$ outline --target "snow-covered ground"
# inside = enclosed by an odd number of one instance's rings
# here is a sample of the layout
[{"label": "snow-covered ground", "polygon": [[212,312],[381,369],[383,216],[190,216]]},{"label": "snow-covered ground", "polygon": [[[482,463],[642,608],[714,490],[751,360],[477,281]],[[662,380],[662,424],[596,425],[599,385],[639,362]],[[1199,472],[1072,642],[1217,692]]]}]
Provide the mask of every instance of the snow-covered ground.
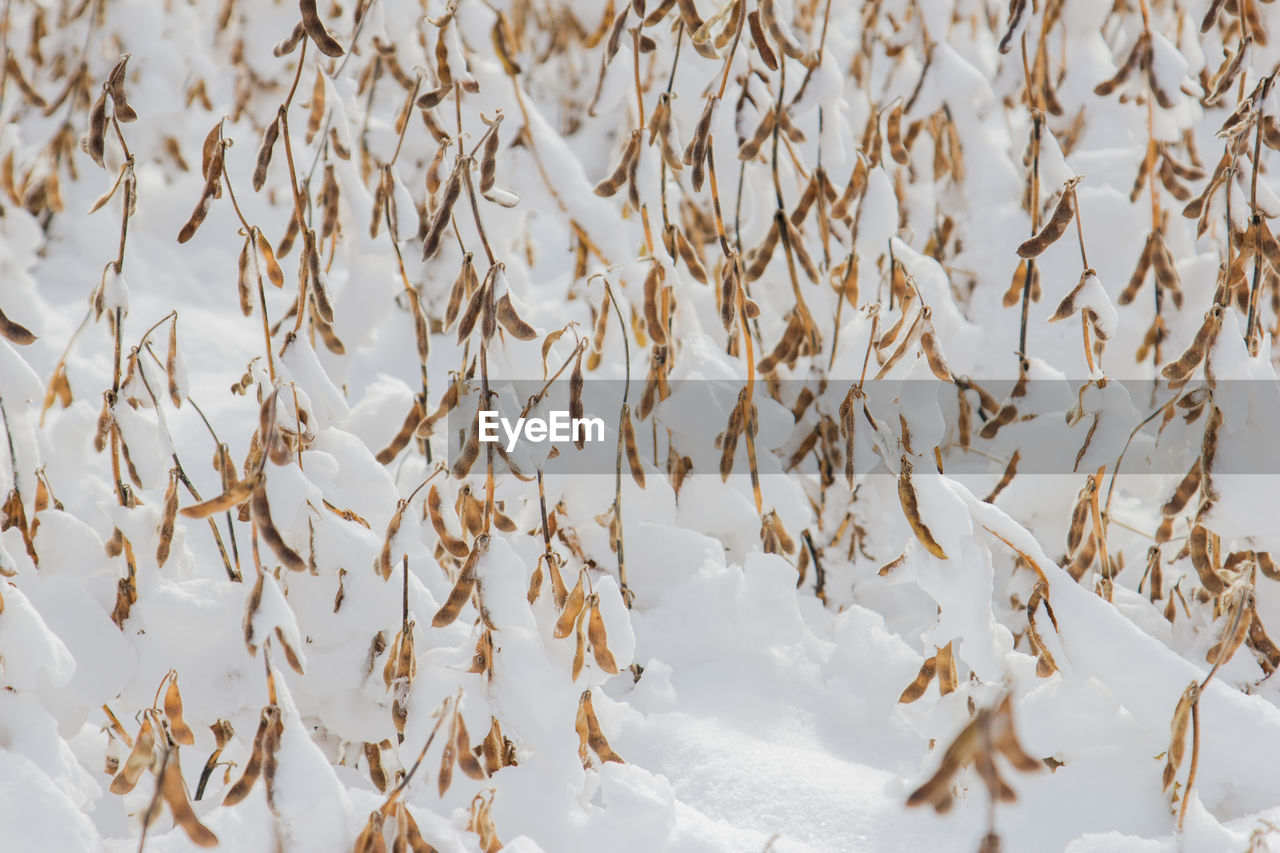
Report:
[{"label": "snow-covered ground", "polygon": [[[17,0],[3,4],[0,98],[0,487],[0,849],[7,851],[380,851],[1234,851],[1280,849],[1280,667],[1276,505],[1280,400],[1272,353],[1280,303],[1277,95],[1280,17],[1273,2],[881,0],[454,0],[333,2]],[[585,414],[604,420],[602,443],[498,449],[468,439],[485,387],[509,413],[550,382],[536,413],[575,404],[579,377]]]}]

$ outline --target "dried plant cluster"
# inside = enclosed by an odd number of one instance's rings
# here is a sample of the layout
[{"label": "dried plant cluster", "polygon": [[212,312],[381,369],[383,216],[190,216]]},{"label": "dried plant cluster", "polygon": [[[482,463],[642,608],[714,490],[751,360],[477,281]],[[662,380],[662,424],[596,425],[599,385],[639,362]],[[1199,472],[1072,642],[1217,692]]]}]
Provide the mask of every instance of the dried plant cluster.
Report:
[{"label": "dried plant cluster", "polygon": [[[146,845],[165,832],[199,847],[396,851],[533,849],[639,848],[742,849],[806,834],[745,812],[736,837],[678,828],[670,778],[698,774],[652,730],[700,665],[772,708],[769,653],[792,648],[822,673],[862,654],[855,674],[824,675],[808,701],[777,687],[798,717],[858,709],[913,750],[891,767],[913,792],[884,807],[907,827],[962,805],[965,846],[1025,850],[1047,822],[1062,846],[1087,826],[1023,803],[1018,792],[1060,772],[1085,797],[1101,759],[1128,763],[1169,806],[1141,819],[1171,835],[1280,805],[1280,784],[1230,767],[1245,743],[1270,767],[1280,651],[1263,624],[1280,614],[1270,503],[1276,484],[1274,358],[1280,306],[1276,10],[1265,0],[916,3],[909,0],[470,0],[150,4],[128,0],[12,1],[0,17],[0,415],[8,439],[0,535],[0,686],[31,701],[76,757],[100,756],[101,822],[84,831]],[[616,381],[607,470],[570,478],[480,438],[480,414],[512,377],[545,383],[520,412],[539,412],[561,381],[577,418],[592,380]],[[711,377],[741,384],[703,465],[677,381]],[[1096,747],[1069,734],[1076,712],[1122,707]],[[1033,438],[1052,419],[1077,439],[1046,460]],[[840,832],[793,849],[851,849]],[[906,379],[887,407],[876,390]]]}]

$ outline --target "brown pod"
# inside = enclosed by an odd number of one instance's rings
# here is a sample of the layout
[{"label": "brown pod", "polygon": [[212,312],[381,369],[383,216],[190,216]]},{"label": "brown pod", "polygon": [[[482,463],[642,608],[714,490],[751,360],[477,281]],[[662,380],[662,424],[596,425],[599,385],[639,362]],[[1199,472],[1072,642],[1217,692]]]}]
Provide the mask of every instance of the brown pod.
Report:
[{"label": "brown pod", "polygon": [[777,111],[771,109],[766,113],[750,138],[741,145],[738,152],[739,160],[749,161],[755,158],[759,153],[764,143],[772,135],[777,119]]},{"label": "brown pod", "polygon": [[1212,595],[1218,595],[1226,590],[1226,584],[1217,573],[1210,556],[1209,531],[1203,525],[1195,524],[1191,530],[1188,542],[1189,552],[1193,566],[1196,570],[1205,589]]},{"label": "brown pod", "polygon": [[901,130],[901,123],[903,115],[903,102],[899,98],[890,110],[886,125],[886,133],[890,147],[890,153],[895,162],[906,166],[909,162],[909,153],[903,142]]},{"label": "brown pod", "polygon": [[614,195],[626,182],[633,163],[639,156],[641,132],[635,129],[631,133],[625,146],[620,160],[614,170],[594,187],[595,194],[602,197],[608,197]]},{"label": "brown pod", "polygon": [[175,469],[170,472],[169,482],[163,500],[162,518],[159,533],[159,540],[156,556],[158,566],[162,568],[169,556],[173,538],[178,504],[177,486],[178,482],[178,473]]},{"label": "brown pod", "polygon": [[100,166],[104,166],[105,138],[107,127],[106,104],[107,93],[105,88],[92,105],[89,115],[88,131],[85,140],[85,152]]},{"label": "brown pod", "polygon": [[1206,313],[1204,321],[1185,352],[1176,360],[1164,366],[1161,373],[1167,380],[1180,381],[1188,377],[1204,358],[1212,341],[1221,325],[1223,306],[1215,304],[1210,311]]},{"label": "brown pod", "polygon": [[427,507],[431,523],[441,543],[449,553],[458,558],[463,558],[469,556],[470,550],[464,540],[453,536],[445,523],[442,510],[443,502],[438,488],[434,484],[428,492]]},{"label": "brown pod", "polygon": [[1008,21],[1005,33],[998,45],[998,49],[1001,54],[1007,54],[1012,46],[1014,35],[1028,7],[1028,0],[1010,0],[1008,14]]},{"label": "brown pod", "polygon": [[280,58],[293,52],[300,43],[306,34],[306,30],[300,21],[285,39],[273,46],[272,53],[276,58]]},{"label": "brown pod", "polygon": [[480,191],[486,193],[493,189],[496,179],[496,157],[499,145],[498,127],[501,121],[501,115],[490,127],[486,135],[481,161]]},{"label": "brown pod", "polygon": [[144,716],[139,732],[123,766],[112,780],[109,789],[114,794],[126,794],[133,790],[142,774],[152,764],[155,741],[154,730],[149,716]]},{"label": "brown pod", "polygon": [[535,329],[519,317],[510,300],[509,294],[504,293],[497,302],[496,309],[496,318],[511,336],[524,341],[531,340],[537,337],[537,333]]},{"label": "brown pod", "polygon": [[645,474],[641,464],[629,406],[624,403],[622,408],[621,421],[622,440],[631,475],[633,479],[642,490],[645,486]]},{"label": "brown pod", "polygon": [[902,509],[913,532],[922,545],[937,559],[945,561],[948,557],[921,517],[918,506],[918,502],[914,486],[911,481],[912,465],[907,457],[903,455],[898,482],[898,493]]},{"label": "brown pod", "polygon": [[1024,259],[1036,258],[1064,234],[1074,215],[1074,194],[1075,178],[1064,190],[1049,220],[1038,234],[1026,241],[1018,247],[1017,254]]},{"label": "brown pod", "polygon": [[701,284],[709,284],[709,276],[701,260],[682,230],[673,226],[677,250],[680,257],[693,277]]},{"label": "brown pod", "polygon": [[1228,621],[1223,636],[1209,650],[1206,655],[1206,661],[1217,666],[1227,663],[1244,642],[1249,633],[1253,618],[1252,596],[1248,589],[1241,589],[1237,606],[1231,610],[1234,614],[1233,619]]},{"label": "brown pod", "polygon": [[468,253],[464,256],[462,265],[451,289],[444,317],[444,326],[446,330],[452,327],[460,312],[463,298],[466,296],[469,282],[468,271],[473,259],[472,253]]},{"label": "brown pod", "polygon": [[260,481],[252,491],[251,498],[252,516],[254,523],[263,539],[272,549],[285,567],[294,571],[304,571],[307,567],[306,561],[285,542],[272,520],[264,484]]},{"label": "brown pod", "polygon": [[1201,480],[1201,468],[1200,459],[1198,458],[1181,481],[1171,497],[1162,507],[1161,511],[1163,516],[1168,517],[1174,516],[1181,513],[1200,486]]},{"label": "brown pod", "polygon": [[274,147],[279,135],[280,127],[280,118],[278,113],[265,130],[257,156],[255,170],[252,177],[252,184],[255,191],[260,191],[265,182],[268,168],[271,160]]},{"label": "brown pod", "polygon": [[428,260],[438,252],[445,229],[449,223],[454,205],[458,199],[461,189],[462,170],[465,158],[459,155],[449,178],[445,184],[443,194],[439,205],[433,215],[424,241],[422,260]]},{"label": "brown pod", "polygon": [[662,268],[656,263],[652,263],[645,277],[644,288],[643,310],[648,333],[656,345],[663,346],[667,345],[667,339],[664,318],[661,314],[659,305],[663,280]]},{"label": "brown pod", "polygon": [[169,723],[170,732],[177,743],[190,746],[195,744],[194,735],[183,717],[183,706],[176,673],[170,678],[163,702],[165,715]]},{"label": "brown pod", "polygon": [[577,583],[570,592],[554,628],[554,636],[558,639],[565,639],[572,632],[585,603],[585,596],[581,575]]},{"label": "brown pod", "polygon": [[9,318],[0,309],[0,335],[12,342],[21,345],[28,345],[37,340],[36,336],[27,329]]},{"label": "brown pod", "polygon": [[604,622],[599,608],[598,597],[593,593],[586,602],[585,606],[589,611],[587,632],[593,656],[600,669],[610,674],[617,674],[619,670],[614,658],[607,645],[607,637]]},{"label": "brown pod", "polygon": [[1160,232],[1156,231],[1154,235],[1154,243],[1152,251],[1152,264],[1157,286],[1169,292],[1176,308],[1180,308],[1182,303],[1182,294],[1180,282],[1172,256]]},{"label": "brown pod", "polygon": [[735,254],[724,266],[722,276],[720,298],[720,308],[722,324],[727,332],[731,329],[735,319],[737,295],[740,285],[739,274],[739,266]]},{"label": "brown pod", "polygon": [[937,670],[937,655],[925,659],[915,679],[903,690],[898,699],[898,703],[903,704],[913,703],[924,696],[927,691],[929,685],[935,677]]},{"label": "brown pod", "polygon": [[433,627],[444,627],[455,621],[463,606],[470,597],[476,582],[475,568],[481,553],[487,549],[488,538],[483,536],[477,538],[476,542],[445,602],[434,615],[432,622]]},{"label": "brown pod", "polygon": [[770,261],[776,248],[780,234],[777,217],[775,217],[770,227],[761,243],[747,252],[745,260],[746,264],[745,275],[748,282],[757,280],[762,276]]},{"label": "brown pod", "polygon": [[246,238],[238,258],[238,292],[241,311],[246,317],[251,315],[253,310],[252,291],[250,276],[251,260],[250,256],[251,248],[251,236]]},{"label": "brown pod", "polygon": [[1114,76],[1096,86],[1093,92],[1100,96],[1108,96],[1128,79],[1144,60],[1145,55],[1149,49],[1149,43],[1145,32],[1138,40]]},{"label": "brown pod", "polygon": [[379,464],[386,465],[393,461],[406,446],[415,434],[417,426],[422,421],[423,411],[417,400],[410,409],[399,430],[388,445],[376,454],[375,459]]},{"label": "brown pod", "polygon": [[1145,280],[1146,276],[1152,265],[1154,257],[1156,235],[1154,231],[1148,237],[1140,254],[1137,265],[1128,283],[1117,299],[1119,305],[1124,305],[1130,304],[1136,296]]},{"label": "brown pod", "polygon": [[796,43],[790,33],[783,25],[779,17],[774,0],[760,0],[759,5],[760,16],[770,35],[785,55],[808,64],[811,60],[800,45]]},{"label": "brown pod", "polygon": [[753,43],[764,64],[772,71],[777,71],[779,67],[777,56],[768,42],[757,10],[753,10],[748,14],[747,19]]},{"label": "brown pod", "polygon": [[300,0],[299,5],[302,18],[302,25],[306,33],[318,49],[327,56],[338,59],[344,55],[344,51],[340,44],[328,33],[318,14],[316,7],[316,0]]}]

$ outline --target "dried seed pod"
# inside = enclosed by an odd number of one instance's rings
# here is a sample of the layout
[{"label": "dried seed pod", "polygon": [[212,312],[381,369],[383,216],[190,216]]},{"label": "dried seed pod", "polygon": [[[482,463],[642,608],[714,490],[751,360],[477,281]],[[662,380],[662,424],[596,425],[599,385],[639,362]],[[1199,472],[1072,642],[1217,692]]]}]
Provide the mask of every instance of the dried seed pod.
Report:
[{"label": "dried seed pod", "polygon": [[780,19],[774,0],[760,0],[759,5],[760,17],[772,38],[785,55],[802,62],[807,65],[814,61],[795,40],[793,36]]},{"label": "dried seed pod", "polygon": [[631,475],[637,486],[643,489],[645,485],[645,474],[641,464],[629,407],[625,402],[622,407],[621,420],[621,426],[622,440]]},{"label": "dried seed pod", "polygon": [[1013,40],[1028,6],[1027,0],[1010,0],[1008,14],[1008,21],[1005,32],[997,48],[1001,54],[1007,54],[1012,46]]},{"label": "dried seed pod", "polygon": [[593,656],[600,669],[610,674],[617,674],[619,670],[612,654],[607,645],[607,635],[603,619],[599,607],[598,597],[593,593],[588,599],[585,606],[589,611],[589,617],[587,630]]},{"label": "dried seed pod", "polygon": [[1159,231],[1153,232],[1154,240],[1151,259],[1157,286],[1169,292],[1173,300],[1175,307],[1180,308],[1182,301],[1182,293],[1179,280],[1172,256]]},{"label": "dried seed pod", "polygon": [[804,241],[799,231],[789,218],[779,209],[774,215],[782,224],[780,231],[785,230],[787,238],[783,248],[788,248],[793,251],[806,276],[813,283],[820,283],[820,274],[814,261],[804,245]]},{"label": "dried seed pod", "polygon": [[248,499],[251,495],[260,478],[260,474],[255,473],[243,480],[236,482],[218,496],[203,502],[180,509],[180,515],[191,518],[204,518],[217,512],[226,511]]},{"label": "dried seed pod", "polygon": [[459,156],[450,175],[445,184],[441,200],[432,217],[423,246],[423,260],[428,260],[437,253],[446,227],[449,223],[454,205],[460,195],[462,174],[466,158]]},{"label": "dried seed pod", "polygon": [[190,746],[195,744],[193,733],[183,717],[183,707],[176,672],[170,678],[163,702],[165,715],[168,721],[170,732],[177,743]]},{"label": "dried seed pod", "polygon": [[898,699],[898,703],[903,704],[913,703],[925,695],[929,685],[933,680],[937,671],[937,655],[925,659],[914,681],[903,690]]},{"label": "dried seed pod", "polygon": [[192,843],[200,847],[212,847],[218,845],[218,838],[211,830],[200,822],[194,812],[187,797],[185,786],[179,764],[179,752],[175,750],[167,755],[158,783],[158,793],[170,809],[175,825],[181,827]]},{"label": "dried seed pod", "polygon": [[223,800],[223,806],[235,805],[246,798],[261,775],[271,747],[275,729],[280,723],[280,710],[274,705],[267,705],[262,709],[259,725],[255,735],[249,760],[240,779],[229,790]]},{"label": "dried seed pod", "polygon": [[658,263],[652,263],[646,275],[644,285],[644,293],[643,308],[646,326],[649,335],[657,346],[665,346],[667,342],[665,323],[665,317],[662,313],[659,305],[663,283],[663,269]]},{"label": "dried seed pod", "polygon": [[[1171,722],[1171,734],[1170,745],[1166,755],[1166,763],[1163,773],[1163,790],[1168,790],[1173,783],[1186,752],[1186,737],[1193,705],[1198,701],[1200,688],[1199,681],[1193,681],[1184,691],[1177,704]],[[1171,597],[1170,604],[1174,601]]]},{"label": "dried seed pod", "polygon": [[594,189],[595,194],[602,197],[608,197],[614,195],[623,185],[626,181],[634,163],[638,158],[640,150],[641,136],[641,130],[632,130],[617,166],[608,176],[597,184]]},{"label": "dried seed pod", "polygon": [[300,43],[307,33],[303,25],[300,21],[285,39],[273,46],[272,53],[274,57],[280,58],[293,52]]},{"label": "dried seed pod", "polygon": [[279,135],[280,127],[280,117],[278,113],[276,117],[266,128],[258,151],[255,168],[252,178],[252,184],[255,191],[260,191],[265,182],[268,168],[271,160],[274,147]]},{"label": "dried seed pod", "polygon": [[777,216],[775,216],[769,229],[760,244],[748,251],[745,260],[746,264],[745,275],[748,282],[757,280],[764,274],[765,270],[775,251],[780,235]]},{"label": "dried seed pod", "polygon": [[779,67],[778,59],[767,39],[757,10],[753,10],[748,14],[747,19],[751,34],[752,41],[765,66],[772,71],[777,71]]},{"label": "dried seed pod", "polygon": [[[446,330],[452,327],[461,309],[462,300],[467,293],[469,284],[474,277],[474,271],[471,266],[473,257],[471,253],[467,253],[464,257],[459,273],[451,289],[444,317],[444,326]],[[467,275],[470,269],[470,276]]]},{"label": "dried seed pod", "polygon": [[[420,399],[415,399],[400,428],[389,444],[377,453],[375,458],[378,463],[384,465],[391,463],[408,444],[415,434],[416,430],[424,415]],[[389,563],[385,567],[389,573]]]},{"label": "dried seed pod", "polygon": [[453,536],[445,523],[442,509],[443,503],[441,495],[437,486],[433,485],[428,492],[427,507],[431,523],[439,538],[441,543],[449,553],[458,558],[464,558],[468,556],[470,551],[464,540]]},{"label": "dried seed pod", "polygon": [[626,763],[611,748],[600,727],[592,702],[591,690],[583,691],[578,708],[577,720],[575,726],[580,738],[580,753],[586,761],[585,751],[588,746],[602,762],[612,761],[619,763]]},{"label": "dried seed pod", "polygon": [[957,675],[952,642],[948,642],[945,646],[937,649],[936,664],[940,695],[945,696],[955,691],[957,684]]},{"label": "dried seed pod", "polygon": [[35,335],[24,327],[10,319],[0,309],[0,335],[12,342],[21,345],[29,345],[37,339]]},{"label": "dried seed pod", "polygon": [[483,535],[477,538],[469,556],[463,566],[447,599],[434,616],[432,622],[433,627],[444,627],[455,621],[463,606],[470,597],[476,582],[476,567],[479,557],[488,549],[488,537]]},{"label": "dried seed pod", "polygon": [[104,166],[105,140],[107,127],[106,104],[107,93],[105,88],[94,102],[90,110],[88,128],[84,143],[84,149],[99,166]]},{"label": "dried seed pod", "polygon": [[1162,507],[1161,511],[1163,516],[1168,517],[1177,515],[1186,507],[1191,498],[1200,487],[1201,479],[1201,468],[1200,459],[1198,458],[1181,481],[1171,497]]},{"label": "dried seed pod", "polygon": [[[691,182],[695,192],[700,192],[705,174],[705,164],[708,152],[710,134],[718,98],[714,95],[709,96],[695,128],[693,136],[683,155],[683,163],[692,167]],[[692,0],[681,0],[682,4],[688,2]]]},{"label": "dried seed pod", "polygon": [[903,103],[902,99],[897,99],[889,112],[886,127],[886,134],[889,144],[892,158],[901,165],[907,165],[910,161],[909,153],[902,140],[901,127],[903,112]]},{"label": "dried seed pod", "polygon": [[485,142],[481,159],[481,166],[480,189],[482,193],[487,193],[494,188],[496,177],[496,157],[499,145],[498,128],[502,119],[500,112],[497,119],[490,125],[485,137]]},{"label": "dried seed pod", "polygon": [[1192,371],[1203,361],[1211,343],[1221,325],[1223,307],[1216,303],[1205,316],[1203,323],[1185,352],[1176,360],[1165,366],[1160,373],[1167,379],[1173,381],[1182,381],[1189,377]]},{"label": "dried seed pod", "polygon": [[249,316],[253,313],[252,290],[250,278],[250,270],[251,236],[246,238],[238,258],[238,278],[237,283],[240,307],[244,316]]},{"label": "dried seed pod", "polygon": [[341,46],[327,31],[318,14],[316,7],[316,0],[300,0],[299,5],[302,18],[302,25],[307,35],[321,52],[332,58],[341,58],[345,52]]},{"label": "dried seed pod", "polygon": [[294,571],[304,571],[308,567],[304,559],[285,542],[272,520],[264,483],[260,480],[251,493],[251,510],[254,523],[263,540],[270,546],[285,567]]},{"label": "dried seed pod", "polygon": [[1072,555],[1077,552],[1082,541],[1086,524],[1088,520],[1092,501],[1096,488],[1094,477],[1089,477],[1085,485],[1078,494],[1076,502],[1073,508],[1071,520],[1067,536],[1067,554]]},{"label": "dried seed pod", "polygon": [[472,779],[483,780],[487,775],[477,759],[470,745],[469,734],[461,714],[456,714],[455,750],[459,768]]},{"label": "dried seed pod", "polygon": [[923,327],[920,339],[922,347],[931,370],[937,378],[945,382],[952,382],[952,375],[944,356],[931,321],[931,310],[925,305],[922,309],[922,321]]},{"label": "dried seed pod", "polygon": [[514,37],[507,19],[503,11],[498,11],[496,20],[491,32],[491,40],[503,66],[504,70],[509,76],[514,77],[522,72],[521,66],[514,60]]},{"label": "dried seed pod", "polygon": [[1109,95],[1125,82],[1145,61],[1150,49],[1150,43],[1148,35],[1144,32],[1139,38],[1114,76],[1096,86],[1094,90],[1095,94],[1102,96]]},{"label": "dried seed pod", "polygon": [[1254,611],[1251,592],[1246,588],[1241,588],[1236,606],[1230,611],[1233,615],[1227,622],[1222,637],[1209,650],[1206,655],[1206,661],[1218,667],[1228,662],[1243,643],[1248,635],[1253,619]]},{"label": "dried seed pod", "polygon": [[1196,524],[1192,527],[1188,541],[1188,547],[1193,566],[1196,570],[1205,589],[1212,595],[1219,595],[1226,590],[1226,585],[1215,569],[1210,555],[1209,532],[1202,524]]},{"label": "dried seed pod", "polygon": [[168,559],[171,548],[178,505],[177,485],[178,481],[178,472],[176,468],[171,470],[163,501],[162,518],[159,530],[159,541],[156,554],[157,564],[161,568]]},{"label": "dried seed pod", "polygon": [[[255,240],[259,259],[265,267],[268,279],[276,288],[282,288],[284,283],[283,272],[269,243],[256,227],[251,233]],[[285,250],[282,245],[282,255]],[[296,223],[296,217],[292,221]]]},{"label": "dried seed pod", "polygon": [[155,739],[154,730],[149,716],[144,716],[139,732],[123,766],[112,780],[108,790],[116,794],[126,794],[133,790],[142,774],[152,764]]},{"label": "dried seed pod", "polygon": [[1021,244],[1017,250],[1017,254],[1024,259],[1030,259],[1038,256],[1063,235],[1074,216],[1074,187],[1079,178],[1068,181],[1051,217],[1038,234]]},{"label": "dried seed pod", "polygon": [[772,134],[777,120],[777,112],[774,108],[766,113],[750,138],[741,145],[738,152],[739,159],[746,161],[753,160],[759,153],[764,143]]},{"label": "dried seed pod", "polygon": [[496,309],[496,318],[501,324],[513,337],[524,341],[531,340],[537,337],[537,331],[519,316],[511,302],[509,293],[504,293],[497,302]]},{"label": "dried seed pod", "polygon": [[558,639],[564,639],[572,632],[585,603],[585,595],[581,575],[577,583],[570,592],[554,628],[554,636]]},{"label": "dried seed pod", "polygon": [[1130,304],[1136,296],[1145,280],[1146,276],[1154,261],[1156,233],[1152,232],[1148,237],[1140,254],[1137,265],[1128,283],[1117,299],[1119,305],[1124,305]]},{"label": "dried seed pod", "polygon": [[679,256],[692,276],[701,284],[708,284],[710,279],[704,265],[682,230],[672,225],[675,243]]},{"label": "dried seed pod", "polygon": [[948,560],[946,553],[935,539],[920,515],[915,488],[911,481],[912,465],[909,459],[903,455],[898,482],[898,493],[903,512],[917,539],[938,560]]}]

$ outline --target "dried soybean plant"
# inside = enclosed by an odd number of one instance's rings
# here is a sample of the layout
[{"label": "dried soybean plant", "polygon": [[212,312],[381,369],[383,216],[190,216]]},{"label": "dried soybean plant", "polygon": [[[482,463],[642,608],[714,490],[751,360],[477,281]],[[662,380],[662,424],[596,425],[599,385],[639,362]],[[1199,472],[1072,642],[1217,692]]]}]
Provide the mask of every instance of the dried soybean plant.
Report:
[{"label": "dried soybean plant", "polygon": [[998,803],[1016,801],[1016,793],[1000,773],[996,758],[1000,755],[1016,769],[1023,772],[1036,772],[1043,768],[1043,763],[1028,755],[1019,743],[1012,715],[1012,698],[1007,695],[993,707],[979,710],[972,719],[955,737],[943,753],[939,767],[932,776],[908,797],[907,806],[930,805],[939,815],[948,812],[953,804],[957,777],[965,766],[973,766],[988,794],[987,832],[980,844],[979,853],[998,853],[1002,849],[1000,837],[996,831],[995,816]]},{"label": "dried soybean plant", "polygon": [[[144,846],[148,829],[160,814],[162,805],[168,807],[176,826],[181,827],[191,842],[200,847],[214,847],[219,843],[216,835],[198,819],[193,810],[180,767],[179,756],[181,746],[195,746],[194,735],[183,716],[183,705],[176,672],[170,671],[161,682],[151,708],[140,712],[141,722],[136,736],[131,738],[113,715],[106,711],[112,721],[111,738],[119,737],[130,749],[122,765],[115,759],[109,760],[107,769],[113,776],[109,789],[112,794],[123,795],[132,792],[145,772],[150,771],[155,779],[155,790],[140,817],[139,850]],[[164,690],[163,712],[160,708],[160,690]]]}]

